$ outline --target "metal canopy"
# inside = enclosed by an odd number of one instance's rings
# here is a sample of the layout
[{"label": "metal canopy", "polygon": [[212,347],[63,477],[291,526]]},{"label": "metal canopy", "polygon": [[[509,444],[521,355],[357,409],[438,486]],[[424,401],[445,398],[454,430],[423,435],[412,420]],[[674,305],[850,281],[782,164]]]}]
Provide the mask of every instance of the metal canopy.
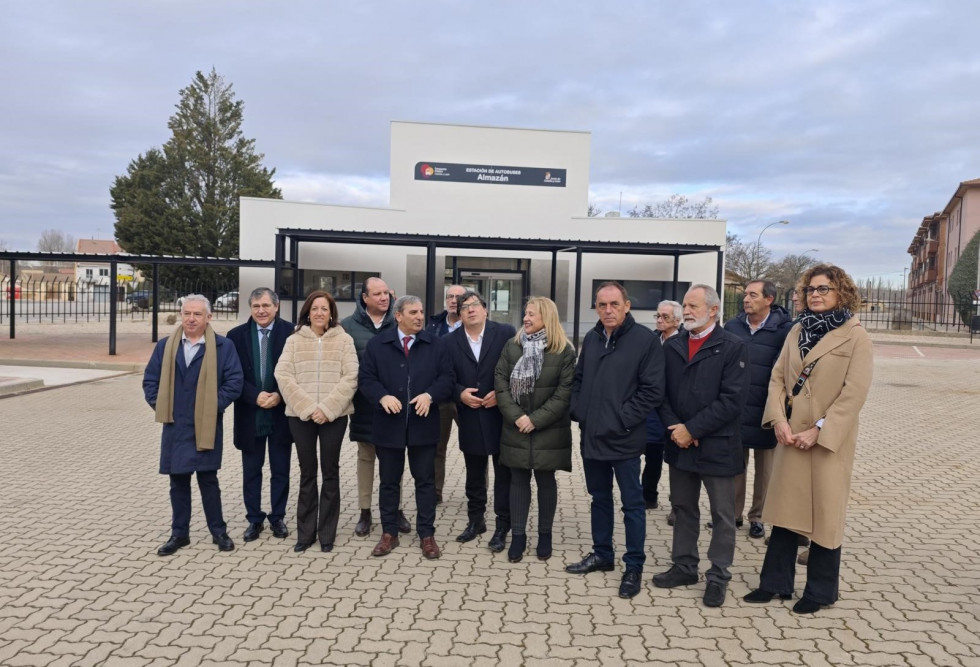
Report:
[{"label": "metal canopy", "polygon": [[[556,266],[558,252],[575,252],[576,258],[573,339],[578,345],[581,314],[581,283],[582,255],[587,253],[673,256],[673,283],[678,283],[679,256],[713,252],[717,254],[716,288],[720,294],[724,268],[724,254],[720,245],[680,244],[561,239],[508,238],[444,235],[430,235],[389,232],[280,228],[276,236],[275,284],[280,286],[282,270],[287,267],[298,269],[299,246],[303,243],[335,243],[371,245],[425,247],[427,252],[425,302],[430,311],[435,303],[436,277],[436,249],[441,248],[515,251],[520,252],[551,252],[552,262],[550,298],[554,301],[556,294]],[[297,310],[299,290],[299,273],[297,269],[293,272],[292,301],[293,313]],[[290,251],[286,260],[287,239]]]}]

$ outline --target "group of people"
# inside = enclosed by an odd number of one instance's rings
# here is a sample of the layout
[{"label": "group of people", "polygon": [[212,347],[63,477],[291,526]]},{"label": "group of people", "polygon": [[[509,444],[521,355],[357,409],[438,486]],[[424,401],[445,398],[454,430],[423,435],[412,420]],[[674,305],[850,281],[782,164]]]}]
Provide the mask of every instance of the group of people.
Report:
[{"label": "group of people", "polygon": [[[212,332],[209,301],[199,294],[184,297],[179,328],[156,346],[144,376],[144,394],[163,426],[160,472],[169,475],[173,515],[171,537],[157,552],[168,556],[189,543],[191,476],[196,473],[209,529],[220,551],[235,549],[222,515],[217,473],[221,463],[221,413],[234,402],[234,444],[241,452],[247,541],[259,539],[267,521],[275,538],[289,537],[285,516],[293,442],[300,468],[295,551],[303,552],[318,542],[322,551],[332,551],[340,517],[340,452],[346,432],[356,444],[359,516],[354,534],[367,537],[373,529],[372,494],[377,460],[380,537],[371,555],[386,556],[412,528],[402,508],[401,490],[406,457],[415,488],[415,529],[424,558],[440,558],[434,523],[445,477],[445,452],[453,421],[465,463],[466,527],[455,540],[469,543],[487,532],[488,470],[492,465],[494,530],[486,546],[517,563],[526,555],[533,477],[537,494],[536,558],[546,561],[552,554],[558,471],[572,470],[572,421],[578,422],[584,475],[591,502],[592,551],[565,569],[574,574],[616,570],[613,480],[618,488],[626,536],[619,596],[630,599],[640,592],[645,559],[646,509],[657,507],[662,462],[668,463],[673,540],[670,569],[652,577],[656,588],[692,585],[699,581],[700,494],[706,489],[711,516],[704,605],[719,606],[725,601],[746,492],[745,471],[754,451],[755,482],[749,515],[749,537],[764,537],[766,522],[772,527],[759,587],[743,599],[759,603],[792,598],[798,544],[809,541],[807,585],[793,611],[809,614],[836,601],[844,518],[857,433],[857,417],[871,381],[871,344],[854,313],[860,298],[852,279],[836,266],[820,265],[807,272],[797,290],[806,307],[796,320],[775,303],[775,288],[763,279],[746,284],[741,315],[720,326],[718,293],[709,285],[692,285],[681,303],[666,300],[658,307],[656,332],[635,321],[626,289],[617,282],[602,283],[595,292],[596,324],[575,352],[550,298],[529,298],[520,329],[490,320],[483,295],[455,284],[447,290],[446,310],[427,321],[422,301],[413,295],[395,298],[381,278],[366,279],[354,313],[341,321],[332,295],[320,290],[308,294],[294,324],[278,317],[278,297],[272,289],[258,288],[249,295],[251,318],[222,337]],[[271,511],[262,511],[262,472],[269,458]]]}]

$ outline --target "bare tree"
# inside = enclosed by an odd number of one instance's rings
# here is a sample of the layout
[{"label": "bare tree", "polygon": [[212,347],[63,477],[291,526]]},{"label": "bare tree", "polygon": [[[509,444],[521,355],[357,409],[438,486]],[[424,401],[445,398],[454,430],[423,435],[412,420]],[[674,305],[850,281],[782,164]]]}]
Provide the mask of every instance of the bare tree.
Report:
[{"label": "bare tree", "polygon": [[789,254],[772,266],[767,277],[771,280],[783,291],[793,289],[807,269],[816,264],[817,260],[805,254],[801,255]]},{"label": "bare tree", "polygon": [[74,237],[59,230],[49,229],[42,232],[37,244],[37,250],[40,252],[62,252],[66,253],[75,251],[76,241]]},{"label": "bare tree", "polygon": [[631,217],[657,218],[664,219],[717,219],[720,211],[719,207],[713,204],[712,197],[706,196],[703,200],[691,202],[686,196],[678,194],[672,194],[668,199],[652,205],[647,204],[641,208],[637,205],[627,213]]},{"label": "bare tree", "polygon": [[597,217],[601,215],[602,211],[594,202],[590,202],[588,206],[587,215],[589,217]]},{"label": "bare tree", "polygon": [[[0,276],[5,276],[10,274],[9,266],[9,262],[5,260],[0,261]],[[1,239],[0,238],[0,252],[3,252],[11,250],[8,244],[5,240]]]},{"label": "bare tree", "polygon": [[758,249],[755,244],[746,244],[736,235],[729,232],[726,235],[726,243],[725,262],[727,271],[737,277],[738,281],[743,284],[749,280],[764,277],[762,267],[768,264],[771,252],[764,248]]}]

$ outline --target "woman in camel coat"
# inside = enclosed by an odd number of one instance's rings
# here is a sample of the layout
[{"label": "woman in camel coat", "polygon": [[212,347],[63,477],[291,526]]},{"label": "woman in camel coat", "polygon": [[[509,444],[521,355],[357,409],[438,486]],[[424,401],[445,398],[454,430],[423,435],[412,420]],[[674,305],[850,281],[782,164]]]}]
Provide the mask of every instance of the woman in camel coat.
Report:
[{"label": "woman in camel coat", "polygon": [[[784,600],[792,598],[798,535],[811,538],[806,588],[793,610],[797,613],[811,613],[836,601],[845,517],[858,433],[858,417],[872,382],[872,341],[853,312],[860,307],[860,295],[849,275],[833,265],[816,265],[805,274],[799,288],[807,306],[788,335],[772,373],[762,426],[775,429],[778,444],[762,519],[774,526],[763,566],[759,588],[744,597],[749,602],[767,602],[777,595]],[[811,369],[797,395],[792,393],[807,368]],[[792,397],[791,409],[787,415],[787,398]]]}]

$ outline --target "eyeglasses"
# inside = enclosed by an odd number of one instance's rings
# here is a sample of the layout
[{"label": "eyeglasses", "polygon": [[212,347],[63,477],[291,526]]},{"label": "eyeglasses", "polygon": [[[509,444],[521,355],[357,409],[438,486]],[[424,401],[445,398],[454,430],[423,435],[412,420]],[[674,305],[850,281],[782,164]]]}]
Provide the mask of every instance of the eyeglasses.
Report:
[{"label": "eyeglasses", "polygon": [[658,320],[671,320],[676,319],[671,315],[666,315],[657,313],[655,317]]},{"label": "eyeglasses", "polygon": [[822,296],[826,295],[831,291],[836,291],[836,289],[832,287],[826,285],[822,285],[816,287],[808,286],[803,289],[803,293],[808,296],[816,293]]},{"label": "eyeglasses", "polygon": [[482,306],[482,305],[479,301],[471,303],[462,305],[458,308],[460,312],[466,312],[472,309],[476,309]]}]

